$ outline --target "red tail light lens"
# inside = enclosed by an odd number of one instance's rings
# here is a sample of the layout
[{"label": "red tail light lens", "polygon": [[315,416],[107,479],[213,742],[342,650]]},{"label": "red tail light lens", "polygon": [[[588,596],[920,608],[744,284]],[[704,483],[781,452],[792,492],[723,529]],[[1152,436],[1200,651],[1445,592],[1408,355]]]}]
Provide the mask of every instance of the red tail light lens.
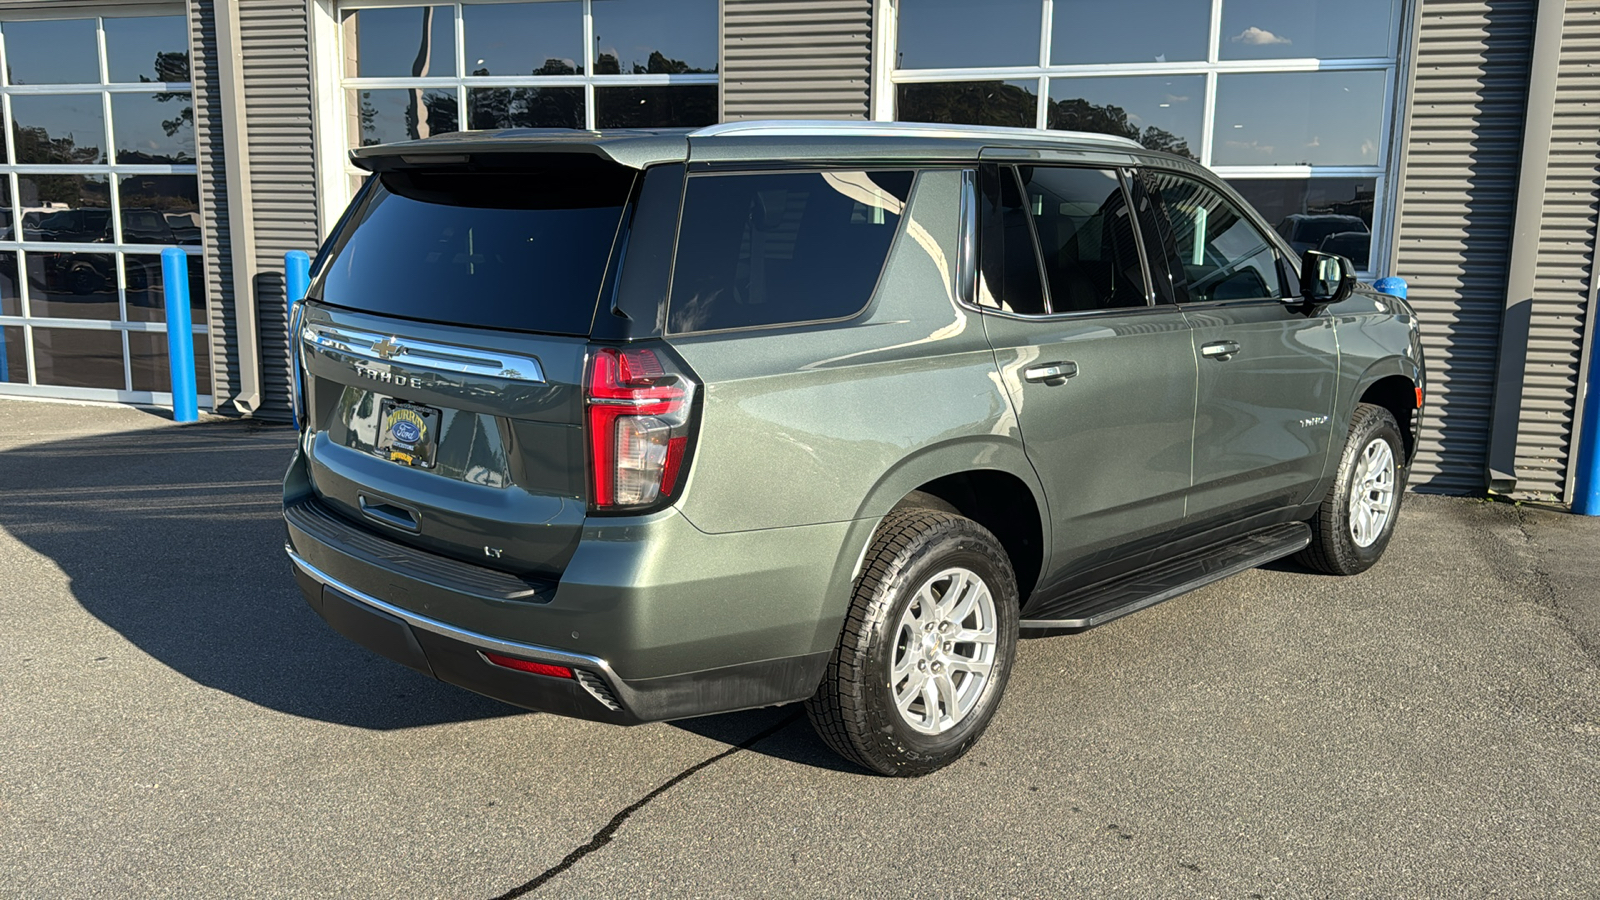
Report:
[{"label": "red tail light lens", "polygon": [[575,673],[569,668],[550,664],[540,663],[532,661],[485,651],[483,655],[491,663],[497,666],[530,673],[560,678],[573,679]]},{"label": "red tail light lens", "polygon": [[586,421],[592,479],[592,503],[597,510],[613,510],[649,506],[672,494],[688,443],[690,413],[695,385],[686,375],[671,367],[670,360],[650,349],[605,347],[597,349],[590,360],[586,390]]}]

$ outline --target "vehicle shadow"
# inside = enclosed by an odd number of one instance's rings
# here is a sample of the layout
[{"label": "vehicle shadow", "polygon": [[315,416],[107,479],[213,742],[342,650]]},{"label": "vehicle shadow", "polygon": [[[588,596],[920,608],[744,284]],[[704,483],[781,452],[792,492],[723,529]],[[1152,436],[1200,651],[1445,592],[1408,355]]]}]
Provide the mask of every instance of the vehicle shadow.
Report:
[{"label": "vehicle shadow", "polygon": [[281,481],[295,438],[291,428],[233,421],[87,436],[0,451],[0,528],[56,564],[70,580],[72,594],[82,607],[149,655],[196,682],[277,711],[362,729],[392,729],[521,714],[518,710],[386,662],[334,632],[303,602],[282,550]]}]

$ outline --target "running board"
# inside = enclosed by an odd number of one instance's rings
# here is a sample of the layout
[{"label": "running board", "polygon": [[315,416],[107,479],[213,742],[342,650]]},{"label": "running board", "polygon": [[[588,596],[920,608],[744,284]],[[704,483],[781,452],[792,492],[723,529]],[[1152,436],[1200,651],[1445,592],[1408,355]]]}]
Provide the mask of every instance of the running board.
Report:
[{"label": "running board", "polygon": [[1225,544],[1186,555],[1066,594],[1047,602],[1019,623],[1022,630],[1083,629],[1096,626],[1191,591],[1218,580],[1295,553],[1309,545],[1311,538],[1310,528],[1305,523],[1289,523],[1253,532]]}]

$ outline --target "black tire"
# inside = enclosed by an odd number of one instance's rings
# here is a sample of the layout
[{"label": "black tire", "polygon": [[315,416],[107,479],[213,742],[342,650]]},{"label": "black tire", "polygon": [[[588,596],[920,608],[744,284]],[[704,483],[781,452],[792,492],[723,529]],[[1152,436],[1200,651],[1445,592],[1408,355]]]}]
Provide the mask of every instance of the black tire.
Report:
[{"label": "black tire", "polygon": [[[1379,560],[1392,537],[1404,495],[1408,470],[1405,464],[1404,445],[1397,422],[1388,410],[1375,404],[1358,404],[1353,415],[1334,482],[1315,516],[1308,522],[1313,532],[1311,544],[1295,557],[1296,561],[1312,569],[1329,574],[1352,575],[1365,571]],[[1394,466],[1393,493],[1387,517],[1375,539],[1365,546],[1360,545],[1352,533],[1351,517],[1354,482],[1362,456],[1373,443],[1380,440],[1388,443]]]},{"label": "black tire", "polygon": [[[1008,557],[992,533],[971,520],[946,512],[921,508],[892,510],[883,520],[863,561],[841,636],[816,694],[805,703],[808,717],[823,740],[843,757],[877,773],[893,776],[921,776],[949,765],[970,750],[988,726],[1003,694],[1015,653],[1019,612],[1016,580]],[[974,704],[948,729],[934,735],[915,730],[896,706],[891,672],[895,660],[918,652],[899,642],[902,621],[920,591],[954,568],[975,575],[988,590],[993,606],[994,652],[987,679],[969,683],[969,689],[978,691]],[[956,652],[981,652],[976,643],[963,643]],[[958,630],[980,620],[964,616],[954,627]],[[951,669],[950,679],[974,677]],[[933,716],[947,709],[941,700]],[[926,701],[912,701],[926,711]]]}]

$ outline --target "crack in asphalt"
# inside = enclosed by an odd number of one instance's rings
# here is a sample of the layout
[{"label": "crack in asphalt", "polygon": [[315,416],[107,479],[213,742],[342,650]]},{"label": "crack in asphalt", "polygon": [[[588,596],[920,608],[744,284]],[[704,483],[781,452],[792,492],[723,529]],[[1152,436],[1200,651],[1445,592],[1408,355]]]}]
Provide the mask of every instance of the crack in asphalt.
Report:
[{"label": "crack in asphalt", "polygon": [[795,711],[774,724],[739,743],[682,771],[615,815],[585,843],[568,854],[558,863],[531,880],[498,896],[493,900],[512,900],[530,893],[569,869],[579,861],[610,843],[621,826],[632,816],[667,791],[704,769],[732,755],[748,749],[792,724],[800,718],[802,711]]}]

